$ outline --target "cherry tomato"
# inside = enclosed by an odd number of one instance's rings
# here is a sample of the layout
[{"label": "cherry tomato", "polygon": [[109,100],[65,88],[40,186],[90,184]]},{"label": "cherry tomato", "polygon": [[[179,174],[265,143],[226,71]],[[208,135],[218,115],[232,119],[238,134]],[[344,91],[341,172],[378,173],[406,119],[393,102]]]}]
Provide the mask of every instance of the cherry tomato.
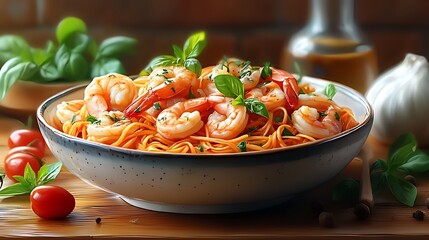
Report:
[{"label": "cherry tomato", "polygon": [[46,144],[42,135],[39,130],[31,129],[20,129],[12,132],[9,137],[8,141],[8,145],[10,149],[20,146],[30,146],[38,148],[44,152],[46,147]]},{"label": "cherry tomato", "polygon": [[39,148],[28,146],[19,146],[9,150],[5,157],[5,159],[6,159],[12,155],[19,152],[23,153],[27,153],[32,155],[40,159],[42,159],[44,156],[44,152],[39,149]]},{"label": "cherry tomato", "polygon": [[63,188],[58,186],[53,186],[45,185],[37,187],[31,192],[30,197],[31,207],[34,213],[40,217],[44,219],[58,219],[63,218],[70,214],[74,210],[75,204],[75,198],[70,192]]},{"label": "cherry tomato", "polygon": [[41,166],[41,162],[38,158],[31,154],[22,152],[18,152],[13,154],[12,154],[7,158],[5,159],[4,164],[4,169],[6,176],[10,179],[15,182],[18,182],[12,177],[17,175],[22,176],[24,175],[24,171],[27,164],[28,162],[35,173],[37,173],[39,170]]}]

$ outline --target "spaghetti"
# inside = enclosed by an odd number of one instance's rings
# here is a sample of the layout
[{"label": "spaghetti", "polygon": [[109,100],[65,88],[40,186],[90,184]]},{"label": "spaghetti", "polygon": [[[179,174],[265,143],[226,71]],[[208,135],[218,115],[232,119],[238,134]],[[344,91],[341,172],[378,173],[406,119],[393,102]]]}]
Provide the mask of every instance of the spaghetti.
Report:
[{"label": "spaghetti", "polygon": [[[326,130],[333,135],[357,125],[352,112],[347,108],[338,106],[335,102],[322,95],[315,93],[315,89],[308,84],[298,85],[293,77],[300,92],[284,89],[287,84],[274,84],[282,90],[279,96],[267,96],[258,98],[254,101],[280,101],[279,97],[287,99],[286,103],[268,110],[267,117],[244,109],[246,116],[239,121],[235,121],[235,116],[239,113],[233,102],[238,100],[231,100],[218,92],[214,92],[207,96],[195,96],[192,92],[192,83],[196,78],[199,84],[203,81],[213,82],[213,75],[205,74],[205,79],[198,78],[194,74],[183,69],[174,71],[182,76],[172,75],[168,76],[170,68],[162,67],[156,75],[150,75],[133,81],[119,74],[112,78],[112,74],[101,77],[115,79],[115,83],[109,82],[103,89],[104,93],[95,93],[91,96],[103,97],[105,101],[98,106],[91,106],[91,110],[102,106],[103,113],[96,116],[91,116],[88,111],[88,104],[93,104],[97,101],[85,101],[80,109],[67,112],[66,116],[56,120],[57,125],[64,133],[84,139],[120,147],[152,152],[189,153],[231,153],[247,151],[258,151],[276,148],[281,148],[313,141],[319,139],[311,134],[313,131]],[[112,109],[106,96],[111,96],[112,90],[133,88],[136,95],[126,109]],[[172,90],[179,78],[181,82],[190,82],[181,93],[159,96],[168,90]],[[213,137],[213,128],[234,131],[242,126],[244,128],[233,135],[225,137]],[[303,111],[302,107],[317,109],[317,115],[314,119]],[[167,131],[172,131],[171,135],[160,133],[160,125],[164,120],[168,123]],[[190,123],[193,130],[183,130],[186,134],[179,138],[175,137],[176,132],[186,128]],[[258,84],[249,89],[253,89],[265,84],[267,80],[260,77]],[[309,132],[298,130],[297,124],[304,125],[310,128]],[[205,89],[197,89],[197,93],[207,93],[208,89],[217,89],[211,86]],[[168,119],[158,116],[169,116],[176,113],[178,119]],[[57,109],[57,115],[64,115],[64,106]],[[292,112],[300,109],[303,114],[292,117]],[[147,105],[143,110],[136,106],[137,101],[141,101],[139,106]],[[300,101],[300,95],[306,95],[305,101]],[[231,108],[228,113],[222,112],[224,108]],[[212,94],[217,98],[223,101],[210,99]],[[127,92],[116,92],[117,97]],[[126,88],[114,84],[127,84]],[[274,82],[280,79],[268,79]],[[255,72],[260,69],[250,68]],[[334,114],[327,113],[333,109]],[[194,127],[201,123],[201,127]],[[155,81],[162,82],[156,85]],[[303,102],[312,104],[303,105]],[[312,98],[309,102],[308,95]],[[215,72],[216,68],[211,67]],[[164,114],[169,111],[169,115]]]}]

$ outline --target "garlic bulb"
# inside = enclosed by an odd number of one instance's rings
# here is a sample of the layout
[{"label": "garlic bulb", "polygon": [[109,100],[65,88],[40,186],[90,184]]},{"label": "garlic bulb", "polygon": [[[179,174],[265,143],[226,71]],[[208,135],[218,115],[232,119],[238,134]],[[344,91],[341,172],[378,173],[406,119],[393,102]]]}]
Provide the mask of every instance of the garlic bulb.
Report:
[{"label": "garlic bulb", "polygon": [[425,57],[413,54],[407,54],[404,60],[397,66],[379,76],[366,93],[366,97],[372,106],[374,111],[374,121],[371,133],[374,137],[383,142],[387,143],[391,143],[400,135],[404,133],[411,132],[415,135],[420,146],[429,146],[429,65]]}]

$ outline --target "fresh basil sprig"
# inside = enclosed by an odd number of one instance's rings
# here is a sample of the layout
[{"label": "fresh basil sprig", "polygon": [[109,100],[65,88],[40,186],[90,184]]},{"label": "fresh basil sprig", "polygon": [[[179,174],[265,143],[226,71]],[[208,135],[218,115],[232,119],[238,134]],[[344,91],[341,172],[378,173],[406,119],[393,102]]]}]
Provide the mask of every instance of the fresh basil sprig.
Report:
[{"label": "fresh basil sprig", "polygon": [[12,185],[6,187],[0,190],[0,196],[13,196],[31,193],[32,190],[37,187],[48,183],[55,179],[61,170],[62,164],[61,162],[56,162],[48,165],[46,164],[42,165],[37,174],[37,176],[30,166],[28,162],[24,170],[24,176],[13,176],[18,182]]},{"label": "fresh basil sprig", "polygon": [[202,51],[205,47],[207,42],[205,32],[198,32],[193,34],[186,40],[184,44],[183,49],[176,45],[172,45],[173,51],[173,55],[162,55],[158,56],[151,60],[147,67],[139,75],[145,75],[151,72],[155,68],[159,66],[170,66],[174,65],[183,66],[187,69],[193,72],[198,76],[200,76],[202,68],[201,64],[196,57],[200,55]]},{"label": "fresh basil sprig", "polygon": [[398,201],[408,206],[413,207],[417,193],[416,187],[411,183],[405,180],[404,176],[411,174],[421,173],[429,171],[429,155],[417,148],[417,142],[415,136],[410,133],[399,136],[396,141],[390,146],[387,160],[378,159],[371,166],[371,180],[374,193],[375,192],[380,192],[388,187]]},{"label": "fresh basil sprig", "polygon": [[222,74],[215,77],[214,79],[216,88],[223,94],[227,97],[234,98],[231,105],[244,105],[250,112],[258,114],[264,117],[269,118],[269,114],[267,109],[265,105],[256,98],[252,98],[244,99],[244,87],[240,80],[236,77],[231,75],[226,74]]},{"label": "fresh basil sprig", "polygon": [[126,74],[124,67],[118,59],[122,56],[133,52],[137,43],[135,39],[122,36],[118,36],[106,39],[98,46],[94,40],[88,35],[86,24],[81,19],[74,17],[67,17],[58,24],[56,31],[57,45],[52,41],[48,41],[45,48],[32,48],[22,37],[14,35],[8,35],[0,36],[0,50],[2,53],[0,59],[0,64],[4,63],[0,71],[0,100],[4,98],[10,87],[18,80],[46,83],[54,81],[64,81],[69,82],[86,80],[113,72]]}]

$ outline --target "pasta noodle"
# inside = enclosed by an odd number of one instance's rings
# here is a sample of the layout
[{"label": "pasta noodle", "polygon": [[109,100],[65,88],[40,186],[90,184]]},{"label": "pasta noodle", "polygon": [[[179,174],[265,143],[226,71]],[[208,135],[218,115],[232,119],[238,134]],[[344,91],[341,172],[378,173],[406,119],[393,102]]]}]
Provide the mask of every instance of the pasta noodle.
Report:
[{"label": "pasta noodle", "polygon": [[[119,147],[151,152],[188,153],[233,153],[245,151],[258,151],[277,148],[282,148],[314,141],[323,137],[318,137],[320,133],[328,131],[332,135],[353,127],[357,125],[352,112],[347,108],[337,106],[333,101],[314,93],[315,89],[307,84],[299,86],[303,94],[313,94],[314,98],[312,100],[317,106],[319,101],[330,101],[328,109],[325,102],[319,105],[325,109],[318,109],[314,120],[311,114],[306,112],[304,107],[317,108],[314,104],[302,105],[297,95],[297,105],[293,106],[293,112],[284,104],[268,103],[276,107],[268,110],[268,118],[248,111],[245,114],[245,123],[240,122],[236,123],[244,125],[244,129],[232,137],[219,138],[212,136],[212,127],[208,123],[212,118],[213,113],[216,109],[216,105],[211,109],[204,108],[207,112],[199,110],[198,116],[201,116],[202,127],[184,137],[178,139],[172,138],[165,134],[160,133],[159,126],[163,120],[159,112],[147,110],[128,117],[125,109],[119,110],[111,109],[107,106],[104,114],[91,119],[87,106],[91,102],[85,101],[80,111],[75,111],[70,119],[64,122],[56,120],[56,124],[64,133],[84,139]],[[150,78],[142,77],[131,82],[140,96],[152,91]],[[163,112],[181,104],[185,104],[192,100],[188,98],[182,101],[178,100],[172,105],[163,109]],[[167,125],[173,129],[181,128],[180,121],[184,121],[182,115],[173,126]],[[233,111],[237,110],[228,99],[224,104]],[[236,120],[232,117],[234,113],[224,114],[223,118]],[[209,101],[207,96],[194,99],[206,104],[203,100]],[[222,120],[218,121],[216,126],[223,126]],[[226,98],[214,92],[217,97]],[[264,97],[259,97],[261,102],[265,101]],[[192,115],[186,119],[191,121]],[[306,133],[306,129],[312,130]],[[300,127],[305,129],[300,131]]]}]

